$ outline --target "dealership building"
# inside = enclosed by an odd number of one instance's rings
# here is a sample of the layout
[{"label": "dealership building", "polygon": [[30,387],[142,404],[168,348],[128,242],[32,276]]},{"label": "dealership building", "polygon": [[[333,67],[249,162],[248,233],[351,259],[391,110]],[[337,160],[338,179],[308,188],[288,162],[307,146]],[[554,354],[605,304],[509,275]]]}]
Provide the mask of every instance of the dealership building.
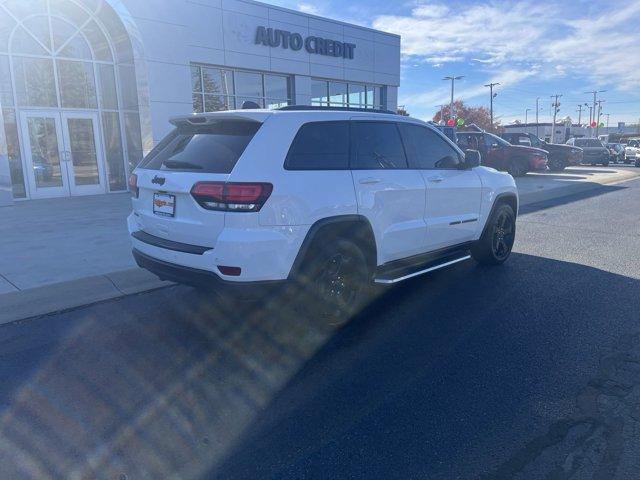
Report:
[{"label": "dealership building", "polygon": [[400,73],[400,36],[248,0],[5,0],[0,3],[0,202],[4,182],[4,196],[17,200],[107,193],[127,190],[127,174],[170,129],[169,118],[176,115],[238,108],[250,101],[268,109],[286,105],[327,105],[396,110]]}]

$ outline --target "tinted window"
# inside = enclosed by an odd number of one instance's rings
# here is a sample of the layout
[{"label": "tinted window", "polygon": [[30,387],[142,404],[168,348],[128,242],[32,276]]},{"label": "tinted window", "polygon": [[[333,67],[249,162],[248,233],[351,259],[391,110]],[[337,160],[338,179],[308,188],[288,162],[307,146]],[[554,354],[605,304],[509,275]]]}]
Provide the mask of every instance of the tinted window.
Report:
[{"label": "tinted window", "polygon": [[481,136],[481,134],[459,133],[457,135],[458,141],[458,145],[461,149],[465,150],[470,149],[475,150],[479,150],[483,143]]},{"label": "tinted window", "polygon": [[352,142],[354,155],[352,165],[352,169],[398,169],[407,168],[407,161],[398,128],[395,123],[375,122],[353,122],[352,127]]},{"label": "tinted window", "polygon": [[449,168],[455,168],[460,162],[459,156],[457,151],[436,133],[426,127],[408,124],[399,124],[400,129],[411,168],[424,169]]},{"label": "tinted window", "polygon": [[509,142],[508,142],[503,139],[492,134],[485,133],[484,136],[484,140],[487,147],[490,147],[495,144],[505,146],[509,145]]},{"label": "tinted window", "polygon": [[575,141],[575,145],[581,147],[603,147],[602,143],[599,140],[595,139],[576,139]]},{"label": "tinted window", "polygon": [[349,155],[349,122],[316,122],[303,125],[298,132],[293,142],[285,163],[285,168],[289,170],[333,170],[348,169]]},{"label": "tinted window", "polygon": [[247,146],[261,125],[260,123],[248,121],[224,120],[211,125],[202,126],[188,125],[181,125],[156,146],[142,163],[140,168],[159,170],[196,171],[210,173],[230,173]]}]

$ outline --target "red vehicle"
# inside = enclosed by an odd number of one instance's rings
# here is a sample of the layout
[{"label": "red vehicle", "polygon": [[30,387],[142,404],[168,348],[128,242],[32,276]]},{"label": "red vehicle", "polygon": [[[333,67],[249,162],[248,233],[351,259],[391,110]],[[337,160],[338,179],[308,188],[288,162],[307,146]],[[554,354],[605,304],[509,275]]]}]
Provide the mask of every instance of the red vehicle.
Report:
[{"label": "red vehicle", "polygon": [[548,159],[548,152],[538,148],[517,145],[513,145],[498,136],[485,132],[458,132],[457,135],[458,144],[463,151],[468,149],[480,151],[482,159],[482,165],[494,168],[498,170],[506,171],[514,177],[522,176],[530,171],[546,170]]}]

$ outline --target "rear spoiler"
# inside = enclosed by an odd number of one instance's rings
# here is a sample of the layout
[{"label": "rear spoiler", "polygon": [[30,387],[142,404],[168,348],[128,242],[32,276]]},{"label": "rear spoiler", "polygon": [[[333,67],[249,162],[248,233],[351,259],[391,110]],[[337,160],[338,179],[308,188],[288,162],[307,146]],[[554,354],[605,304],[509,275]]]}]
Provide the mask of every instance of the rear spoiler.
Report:
[{"label": "rear spoiler", "polygon": [[209,125],[226,120],[243,120],[258,123],[262,123],[273,113],[262,111],[229,111],[225,112],[219,112],[203,114],[195,114],[176,117],[173,117],[168,121],[175,126],[186,125]]}]

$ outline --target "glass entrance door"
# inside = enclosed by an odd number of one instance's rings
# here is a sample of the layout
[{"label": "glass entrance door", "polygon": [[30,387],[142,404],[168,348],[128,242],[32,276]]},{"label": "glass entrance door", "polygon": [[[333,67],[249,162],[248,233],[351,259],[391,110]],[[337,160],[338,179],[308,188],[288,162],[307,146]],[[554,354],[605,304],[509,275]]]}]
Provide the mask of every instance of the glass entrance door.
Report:
[{"label": "glass entrance door", "polygon": [[68,178],[64,160],[61,155],[64,151],[61,130],[61,120],[59,114],[46,112],[22,112],[21,117],[21,126],[24,143],[24,149],[27,166],[26,170],[31,198],[43,198],[69,195]]},{"label": "glass entrance door", "polygon": [[21,125],[25,148],[25,156],[27,164],[27,175],[30,188],[31,198],[45,198],[61,196],[96,194],[105,192],[105,176],[98,133],[98,117],[96,113],[71,112],[23,111],[21,115]]},{"label": "glass entrance door", "polygon": [[66,160],[70,191],[71,195],[83,195],[105,193],[105,182],[104,165],[98,132],[98,115],[93,113],[62,112],[62,126],[65,145],[66,149],[64,153]]}]

